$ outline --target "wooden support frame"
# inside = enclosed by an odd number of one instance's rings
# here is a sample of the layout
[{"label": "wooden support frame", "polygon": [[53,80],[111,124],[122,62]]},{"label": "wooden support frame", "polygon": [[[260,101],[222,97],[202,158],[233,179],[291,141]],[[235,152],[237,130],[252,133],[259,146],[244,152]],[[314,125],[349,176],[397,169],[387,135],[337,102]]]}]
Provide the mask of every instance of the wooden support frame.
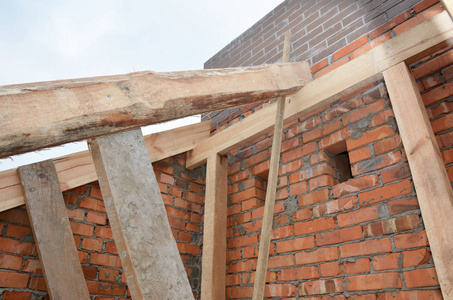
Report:
[{"label": "wooden support frame", "polygon": [[[198,143],[209,137],[210,127],[210,121],[203,122],[161,132],[152,134],[145,136],[145,142],[151,162],[157,161],[191,150]],[[90,151],[84,151],[79,153],[74,154],[64,157],[54,159],[61,190],[64,191],[98,180]],[[9,209],[25,204],[24,196],[17,171],[16,169],[0,172],[0,212]]]},{"label": "wooden support frame", "polygon": [[[383,78],[382,72],[387,69],[404,61],[409,63],[446,45],[453,45],[453,24],[447,12],[442,12],[365,53],[357,58],[318,78],[309,83],[293,96],[287,97],[284,119],[285,124],[290,122],[323,106],[333,102],[337,99]],[[189,169],[194,168],[205,163],[208,154],[212,151],[225,156],[230,151],[247,143],[259,136],[271,130],[275,123],[276,103],[257,112],[207,139],[196,146],[191,152],[186,164]]]},{"label": "wooden support frame", "polygon": [[384,77],[390,97],[401,137],[407,156],[416,192],[432,253],[439,281],[444,299],[453,299],[453,191],[424,105],[417,85],[411,72],[404,62],[385,70]]},{"label": "wooden support frame", "polygon": [[35,241],[38,251],[50,299],[66,299],[70,300],[91,299],[87,287],[71,229],[65,203],[59,185],[55,166],[52,160],[42,162],[21,167],[18,170],[26,197],[26,205]]},{"label": "wooden support frame", "polygon": [[142,72],[116,76],[90,78],[0,87],[0,158],[75,141],[101,136],[142,126],[166,121],[210,111],[217,110],[294,93],[300,89],[312,76],[307,62],[224,69],[164,73]]},{"label": "wooden support frame", "polygon": [[131,294],[133,299],[193,299],[192,291],[174,238],[169,224],[167,215],[156,178],[150,161],[140,128],[130,131],[113,134],[90,141],[91,150],[112,231]]},{"label": "wooden support frame", "polygon": [[201,300],[220,300],[225,299],[226,277],[226,260],[227,202],[227,167],[228,165],[227,158],[221,156],[216,153],[211,153],[207,160],[206,183],[203,241],[202,269],[201,290]]}]

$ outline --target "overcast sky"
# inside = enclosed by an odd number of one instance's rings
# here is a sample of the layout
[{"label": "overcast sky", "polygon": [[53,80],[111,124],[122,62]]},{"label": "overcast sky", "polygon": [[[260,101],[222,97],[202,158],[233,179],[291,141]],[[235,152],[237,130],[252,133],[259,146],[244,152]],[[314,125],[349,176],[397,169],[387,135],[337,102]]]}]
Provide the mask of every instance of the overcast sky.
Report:
[{"label": "overcast sky", "polygon": [[[231,0],[227,1],[205,0],[175,0],[121,1],[113,0],[41,1],[0,0],[0,85],[128,73],[147,70],[158,71],[174,71],[202,69],[203,63],[283,1],[280,0]],[[57,155],[48,149],[43,153],[33,154],[36,158],[19,158],[0,160],[0,170],[12,168],[20,164],[67,154],[57,150]],[[188,123],[196,122],[198,118],[189,118]],[[78,146],[70,152],[83,149]],[[174,126],[181,126],[180,122]]]}]

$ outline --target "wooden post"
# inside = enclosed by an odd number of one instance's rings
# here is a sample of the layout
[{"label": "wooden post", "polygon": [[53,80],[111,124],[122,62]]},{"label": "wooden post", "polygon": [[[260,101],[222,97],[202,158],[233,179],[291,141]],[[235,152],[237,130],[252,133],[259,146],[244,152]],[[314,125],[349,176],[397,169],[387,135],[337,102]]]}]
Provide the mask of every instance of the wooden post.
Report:
[{"label": "wooden post", "polygon": [[444,299],[453,299],[453,192],[437,143],[415,80],[405,63],[401,63],[384,71],[385,82],[391,99],[396,119],[411,171],[416,192],[432,253],[439,281]]},{"label": "wooden post", "polygon": [[[266,194],[262,228],[261,233],[257,266],[253,294],[253,300],[259,300],[264,298],[264,289],[266,277],[268,262],[270,243],[273,221],[275,200],[279,166],[282,134],[285,103],[285,98],[283,97],[278,100],[275,122],[274,134],[271,153],[271,157],[267,189]],[[283,62],[289,62],[290,46],[290,41],[291,37],[289,32],[286,32],[285,36],[283,54]]]},{"label": "wooden post", "polygon": [[71,229],[65,204],[59,185],[56,169],[52,160],[46,161],[21,167],[18,170],[25,196],[27,209],[35,241],[38,251],[50,299],[67,299],[72,300],[85,299],[89,300],[90,298]]},{"label": "wooden post", "polygon": [[191,288],[175,241],[168,220],[164,205],[140,128],[131,131],[118,133],[90,141],[93,158],[111,227],[125,274],[130,292],[133,299],[193,299]]},{"label": "wooden post", "polygon": [[205,198],[204,221],[203,244],[202,267],[201,300],[220,300],[225,299],[226,271],[226,235],[227,213],[227,158],[223,157],[216,153],[211,153],[207,161],[206,188]]},{"label": "wooden post", "polygon": [[443,0],[441,1],[443,5],[448,12],[450,16],[451,17],[452,17],[453,9],[453,1],[451,0]]}]

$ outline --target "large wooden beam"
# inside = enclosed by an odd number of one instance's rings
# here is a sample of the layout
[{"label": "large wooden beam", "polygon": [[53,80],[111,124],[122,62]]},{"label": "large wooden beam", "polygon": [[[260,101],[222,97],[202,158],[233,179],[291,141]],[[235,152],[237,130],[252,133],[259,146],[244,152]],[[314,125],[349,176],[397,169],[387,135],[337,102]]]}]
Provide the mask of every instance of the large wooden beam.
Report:
[{"label": "large wooden beam", "polygon": [[[199,123],[157,133],[152,134],[145,136],[145,142],[151,162],[158,161],[187,151],[193,149],[195,145],[209,137],[210,129],[210,120]],[[63,157],[54,159],[61,190],[65,191],[97,180],[97,177],[93,162],[92,157],[89,151],[84,151]],[[0,172],[0,211],[2,211],[25,204],[24,196],[16,169]]]},{"label": "large wooden beam", "polygon": [[193,299],[192,291],[174,238],[170,226],[158,184],[150,161],[140,128],[130,131],[113,134],[90,141],[91,150],[112,231],[126,277],[129,289],[133,299]]},{"label": "large wooden beam", "polygon": [[206,181],[206,187],[205,202],[203,242],[201,294],[201,300],[220,300],[225,299],[226,275],[226,235],[227,213],[227,186],[228,182],[227,173],[227,158],[214,153],[207,160]]},{"label": "large wooden beam", "polygon": [[140,72],[124,75],[18,85],[0,87],[0,158],[43,148],[95,137],[138,127],[206,112],[294,93],[304,86],[311,74],[307,62],[298,63],[227,69],[192,71],[169,73]]},{"label": "large wooden beam", "polygon": [[47,288],[51,299],[65,299],[74,300],[85,299],[89,300],[90,298],[84,275],[80,264],[63,197],[59,185],[56,170],[52,160],[21,167],[18,170],[26,197],[26,205],[36,245],[43,270]]},{"label": "large wooden beam", "polygon": [[390,68],[383,73],[390,97],[401,137],[407,156],[422,215],[436,268],[436,272],[438,277],[444,299],[453,299],[453,191],[430,123],[417,85],[413,76],[404,62]]},{"label": "large wooden beam", "polygon": [[[411,61],[415,58],[419,58],[421,53],[426,56],[432,51],[438,51],[438,45],[453,44],[453,24],[447,12],[443,12],[376,47],[355,59],[309,83],[293,96],[287,97],[285,112],[285,124],[309,113],[375,81],[382,79],[382,71],[403,61]],[[259,111],[219,133],[214,135],[194,148],[187,162],[187,168],[193,168],[205,163],[209,152],[213,150],[220,154],[225,155],[230,151],[242,145],[271,130],[275,123],[274,119],[276,108],[275,104]]]}]

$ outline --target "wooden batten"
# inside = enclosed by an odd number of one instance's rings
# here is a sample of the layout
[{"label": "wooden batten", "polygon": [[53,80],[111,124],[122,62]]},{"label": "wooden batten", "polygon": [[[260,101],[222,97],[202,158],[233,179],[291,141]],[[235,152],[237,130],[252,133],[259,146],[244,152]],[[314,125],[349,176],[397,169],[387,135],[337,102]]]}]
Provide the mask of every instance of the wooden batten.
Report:
[{"label": "wooden batten", "polygon": [[159,188],[140,128],[130,131],[113,134],[90,141],[92,154],[110,224],[132,298],[137,299],[193,299],[192,291],[174,238],[169,224],[167,215]]},{"label": "wooden batten", "polygon": [[[425,55],[438,50],[438,46],[453,45],[453,24],[447,12],[443,12],[410,29],[330,72],[310,82],[294,95],[287,98],[284,118],[284,122],[287,123],[337,100],[337,99],[378,80],[382,79],[382,72],[387,69],[403,61],[411,61],[421,53]],[[216,134],[196,146],[191,152],[186,164],[187,168],[193,168],[205,163],[208,155],[212,151],[224,155],[230,151],[247,143],[272,129],[275,123],[276,103],[262,109],[248,117]]]},{"label": "wooden batten", "polygon": [[437,274],[444,299],[453,299],[453,191],[424,105],[418,87],[412,74],[404,62],[390,68],[384,72],[385,81],[389,93],[398,127],[408,160],[420,208],[434,260]]},{"label": "wooden batten", "polygon": [[101,77],[0,87],[0,158],[75,141],[82,140],[188,116],[295,93],[302,88],[311,76],[308,62],[298,63],[212,70],[191,71],[167,73],[141,72],[117,76]]},{"label": "wooden batten", "polygon": [[21,179],[26,200],[26,205],[35,241],[39,254],[48,292],[51,299],[65,299],[72,300],[91,299],[88,290],[78,256],[77,250],[72,233],[64,200],[59,185],[56,169],[52,160],[42,162],[21,167],[17,170]]},{"label": "wooden batten", "polygon": [[227,170],[227,158],[221,156],[216,153],[212,153],[207,162],[206,179],[206,187],[204,216],[203,247],[202,264],[201,299],[206,300],[218,299],[219,300],[225,299],[226,277],[226,251],[227,247],[226,243],[227,217],[227,187],[228,183]]},{"label": "wooden batten", "polygon": [[[203,122],[152,134],[145,136],[145,142],[151,162],[157,161],[191,150],[198,143],[209,137],[210,125],[210,121]],[[54,161],[58,176],[61,190],[65,191],[97,180],[97,177],[93,162],[92,157],[89,151],[84,151],[63,157],[54,159]],[[0,172],[0,212],[9,209],[25,204],[24,196],[16,169]]]}]

